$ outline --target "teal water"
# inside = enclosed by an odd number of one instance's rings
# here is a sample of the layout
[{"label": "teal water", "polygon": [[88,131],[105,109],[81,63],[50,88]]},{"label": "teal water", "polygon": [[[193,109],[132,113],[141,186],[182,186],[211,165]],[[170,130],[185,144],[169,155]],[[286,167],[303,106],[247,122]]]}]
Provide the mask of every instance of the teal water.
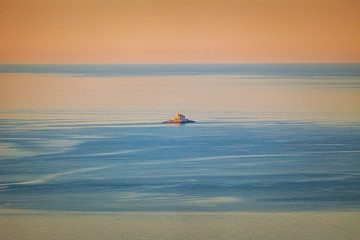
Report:
[{"label": "teal water", "polygon": [[[360,210],[360,123],[359,104],[360,76],[360,64],[260,64],[223,65],[0,65],[0,76],[4,81],[14,76],[35,85],[37,78],[46,79],[47,83],[64,81],[70,78],[74,85],[79,81],[97,81],[97,86],[110,81],[129,84],[116,86],[118,106],[109,108],[107,104],[110,100],[89,98],[80,103],[100,103],[94,106],[80,107],[79,100],[72,95],[63,101],[74,101],[74,107],[57,105],[52,108],[52,94],[48,96],[50,104],[43,108],[38,104],[12,107],[12,98],[8,98],[0,114],[0,207],[10,209],[103,211],[307,211]],[[172,118],[178,110],[197,123],[181,125],[163,124],[162,121]],[[30,96],[40,96],[45,90],[14,87],[14,94],[35,94]],[[164,101],[159,96],[168,96],[168,91],[177,98]],[[136,107],[121,103],[136,100]],[[114,94],[110,90],[114,85],[109,85],[105,95]],[[93,88],[94,96],[105,89]],[[61,92],[74,91],[71,84]],[[126,95],[123,89],[127,89],[132,94]],[[49,93],[64,86],[59,85]]]}]

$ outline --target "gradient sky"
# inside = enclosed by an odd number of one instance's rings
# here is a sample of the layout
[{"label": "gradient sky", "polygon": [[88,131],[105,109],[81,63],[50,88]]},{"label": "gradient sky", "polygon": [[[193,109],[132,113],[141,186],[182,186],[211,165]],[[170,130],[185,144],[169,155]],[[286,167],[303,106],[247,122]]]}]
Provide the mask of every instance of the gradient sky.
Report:
[{"label": "gradient sky", "polygon": [[50,0],[0,0],[0,63],[153,63],[238,62],[360,62],[360,1],[356,0],[233,0]]}]

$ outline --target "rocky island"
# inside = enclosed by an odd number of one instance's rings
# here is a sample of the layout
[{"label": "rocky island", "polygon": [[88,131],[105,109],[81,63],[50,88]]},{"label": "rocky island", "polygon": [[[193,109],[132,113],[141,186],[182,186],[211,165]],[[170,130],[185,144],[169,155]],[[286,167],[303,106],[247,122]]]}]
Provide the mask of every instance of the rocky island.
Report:
[{"label": "rocky island", "polygon": [[185,115],[179,114],[177,111],[176,116],[176,117],[171,119],[171,120],[164,121],[163,123],[191,123],[196,122],[185,118]]}]

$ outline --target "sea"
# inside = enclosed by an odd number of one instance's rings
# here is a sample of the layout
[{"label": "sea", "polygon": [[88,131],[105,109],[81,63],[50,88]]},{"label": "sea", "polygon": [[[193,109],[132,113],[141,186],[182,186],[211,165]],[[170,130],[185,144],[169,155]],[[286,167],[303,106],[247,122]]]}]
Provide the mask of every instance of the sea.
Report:
[{"label": "sea", "polygon": [[[120,212],[189,212],[193,213],[264,212],[360,211],[360,64],[338,64],[70,64],[0,65],[0,208],[4,210],[59,211],[115,213]],[[177,111],[196,123],[180,124],[166,124],[162,122],[175,117]]]}]

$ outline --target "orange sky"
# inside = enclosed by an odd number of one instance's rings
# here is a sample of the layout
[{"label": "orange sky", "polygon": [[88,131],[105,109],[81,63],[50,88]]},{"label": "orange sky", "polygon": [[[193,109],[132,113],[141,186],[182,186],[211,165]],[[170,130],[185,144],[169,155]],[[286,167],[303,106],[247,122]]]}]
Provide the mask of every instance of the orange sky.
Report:
[{"label": "orange sky", "polygon": [[360,62],[360,1],[356,0],[297,0],[134,0],[0,0],[0,63],[147,63],[242,62]]}]

